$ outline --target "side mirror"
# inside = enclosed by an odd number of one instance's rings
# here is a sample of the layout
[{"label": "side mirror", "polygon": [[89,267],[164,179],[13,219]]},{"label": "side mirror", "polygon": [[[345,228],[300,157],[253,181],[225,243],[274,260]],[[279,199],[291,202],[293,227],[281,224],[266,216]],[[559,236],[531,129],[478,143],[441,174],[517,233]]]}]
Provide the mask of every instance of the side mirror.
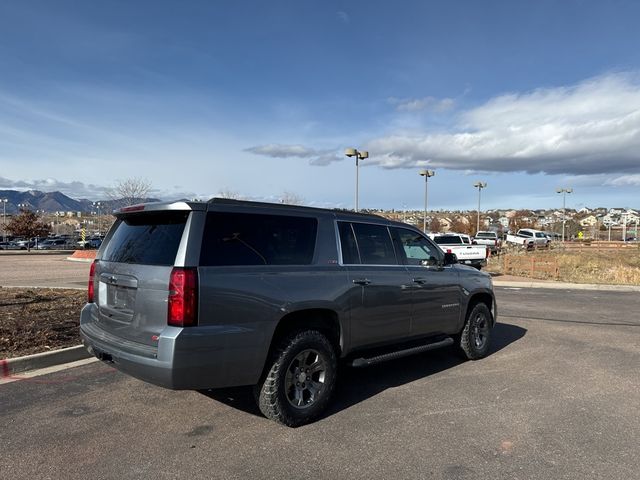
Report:
[{"label": "side mirror", "polygon": [[458,261],[457,256],[453,253],[449,253],[449,252],[444,254],[444,266],[451,265],[458,263]]}]

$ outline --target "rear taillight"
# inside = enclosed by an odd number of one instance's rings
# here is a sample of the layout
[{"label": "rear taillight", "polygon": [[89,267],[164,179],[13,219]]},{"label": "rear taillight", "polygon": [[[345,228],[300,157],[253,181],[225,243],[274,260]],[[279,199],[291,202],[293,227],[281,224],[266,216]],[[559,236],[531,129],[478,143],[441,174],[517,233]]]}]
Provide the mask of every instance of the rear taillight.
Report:
[{"label": "rear taillight", "polygon": [[96,264],[97,260],[94,260],[91,264],[90,268],[88,286],[87,294],[87,299],[88,303],[94,303],[94,284],[95,272]]},{"label": "rear taillight", "polygon": [[192,326],[197,324],[197,270],[193,268],[174,267],[171,273],[169,285],[168,308],[168,325],[182,327]]}]

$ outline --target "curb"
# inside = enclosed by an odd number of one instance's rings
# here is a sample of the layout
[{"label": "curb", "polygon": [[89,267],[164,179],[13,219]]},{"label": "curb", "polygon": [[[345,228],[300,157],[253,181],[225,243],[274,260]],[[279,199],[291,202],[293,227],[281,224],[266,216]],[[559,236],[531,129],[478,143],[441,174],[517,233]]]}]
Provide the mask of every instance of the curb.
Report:
[{"label": "curb", "polygon": [[92,357],[83,345],[78,346],[70,347],[43,353],[38,353],[21,357],[12,358],[0,360],[0,378],[10,377],[14,374],[72,362]]},{"label": "curb", "polygon": [[0,256],[23,256],[38,255],[42,256],[53,255],[64,255],[74,251],[75,250],[35,250],[35,249],[30,252],[23,250],[0,250]]},{"label": "curb", "polygon": [[596,284],[582,284],[555,282],[548,282],[510,281],[493,280],[494,286],[501,287],[517,287],[526,288],[549,289],[561,289],[584,290],[606,291],[629,292],[640,292],[640,286],[632,285],[618,285]]}]

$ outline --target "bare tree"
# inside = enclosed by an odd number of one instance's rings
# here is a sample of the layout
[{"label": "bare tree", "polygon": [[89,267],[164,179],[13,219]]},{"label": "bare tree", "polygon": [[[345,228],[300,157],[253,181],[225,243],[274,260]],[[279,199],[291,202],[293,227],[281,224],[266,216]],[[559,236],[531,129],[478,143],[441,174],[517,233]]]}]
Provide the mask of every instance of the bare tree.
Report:
[{"label": "bare tree", "polygon": [[223,188],[218,192],[216,196],[219,198],[228,199],[238,200],[242,198],[242,196],[237,192],[227,188]]},{"label": "bare tree", "polygon": [[152,185],[149,180],[139,177],[122,180],[118,180],[116,184],[111,190],[107,191],[107,195],[114,204],[114,208],[132,205],[147,200]]},{"label": "bare tree", "polygon": [[512,232],[517,232],[517,230],[524,228],[535,228],[535,220],[532,216],[532,212],[528,210],[517,210],[511,218],[509,222],[509,227]]},{"label": "bare tree", "polygon": [[305,201],[303,197],[294,192],[288,191],[284,191],[281,195],[279,199],[279,203],[291,205],[302,205]]},{"label": "bare tree", "polygon": [[440,232],[442,228],[442,227],[441,223],[437,217],[433,217],[430,223],[429,228],[430,231],[435,233],[436,232]]}]

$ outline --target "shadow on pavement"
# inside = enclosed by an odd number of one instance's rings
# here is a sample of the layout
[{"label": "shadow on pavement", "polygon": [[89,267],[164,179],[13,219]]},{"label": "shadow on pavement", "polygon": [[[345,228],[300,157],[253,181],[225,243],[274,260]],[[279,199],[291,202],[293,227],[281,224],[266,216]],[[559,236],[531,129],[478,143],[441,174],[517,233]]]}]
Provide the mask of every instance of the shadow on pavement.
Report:
[{"label": "shadow on pavement", "polygon": [[[445,370],[452,368],[465,362],[452,348],[444,348],[439,350],[407,357],[383,363],[367,368],[354,368],[342,366],[339,375],[338,384],[332,401],[327,411],[321,418],[325,418],[346,409],[378,394],[389,388],[397,387]],[[203,395],[237,409],[256,415],[261,416],[255,401],[252,386],[200,391]],[[498,323],[493,330],[491,355],[518,341],[526,334],[527,330],[513,324]]]}]

